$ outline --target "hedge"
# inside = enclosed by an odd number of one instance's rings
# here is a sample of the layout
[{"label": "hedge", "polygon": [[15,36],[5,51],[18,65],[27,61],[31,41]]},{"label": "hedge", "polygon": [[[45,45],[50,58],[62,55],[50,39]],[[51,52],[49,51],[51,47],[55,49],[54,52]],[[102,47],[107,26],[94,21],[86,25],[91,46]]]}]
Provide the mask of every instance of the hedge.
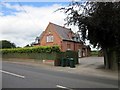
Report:
[{"label": "hedge", "polygon": [[97,51],[91,51],[91,56],[98,56],[99,52]]},{"label": "hedge", "polygon": [[4,54],[3,53],[2,58],[15,58],[24,59],[28,59],[41,60],[56,60],[56,53],[6,53],[8,54]]},{"label": "hedge", "polygon": [[56,53],[60,52],[60,50],[58,46],[51,46],[53,47],[47,46],[34,46],[36,47],[31,47],[19,48],[5,49],[0,49],[0,54],[2,54],[2,58],[25,58],[34,59],[45,60],[43,59],[50,60],[55,60],[56,58]]},{"label": "hedge", "polygon": [[61,62],[61,59],[66,58],[73,58],[75,60],[75,64],[79,64],[78,59],[78,52],[74,51],[69,51],[69,50],[65,52],[60,52],[56,54],[56,61],[57,59],[56,63],[57,65],[55,66],[60,66]]},{"label": "hedge", "polygon": [[9,53],[9,54],[12,53],[47,53],[56,52],[60,52],[60,50],[58,46],[51,46],[53,47],[47,46],[37,46],[33,47],[20,48],[6,49],[0,49],[0,51],[2,54],[3,55]]},{"label": "hedge", "polygon": [[72,51],[60,52],[60,50],[58,46],[51,46],[53,47],[47,46],[41,46],[43,47],[39,46],[35,46],[37,47],[31,47],[21,48],[5,49],[0,49],[1,55],[2,53],[2,58],[15,58],[28,59],[43,60],[55,60],[55,64],[56,66],[60,65],[61,62],[60,62],[62,58],[67,58],[65,57],[74,58],[76,64],[78,64],[78,52]]}]

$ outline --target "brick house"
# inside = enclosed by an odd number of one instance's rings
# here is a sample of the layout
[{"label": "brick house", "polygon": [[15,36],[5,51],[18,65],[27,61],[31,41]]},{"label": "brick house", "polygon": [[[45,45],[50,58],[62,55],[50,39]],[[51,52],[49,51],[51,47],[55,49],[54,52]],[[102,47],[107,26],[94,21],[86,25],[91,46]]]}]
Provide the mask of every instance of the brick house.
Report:
[{"label": "brick house", "polygon": [[38,43],[35,45],[46,46],[52,46],[56,45],[60,47],[60,50],[64,52],[64,51],[69,50],[77,51],[81,52],[79,54],[80,57],[85,56],[89,56],[89,53],[90,49],[82,43],[79,36],[80,35],[75,33],[70,29],[66,28],[52,23],[50,22],[45,30],[46,31],[43,31],[38,40]]}]

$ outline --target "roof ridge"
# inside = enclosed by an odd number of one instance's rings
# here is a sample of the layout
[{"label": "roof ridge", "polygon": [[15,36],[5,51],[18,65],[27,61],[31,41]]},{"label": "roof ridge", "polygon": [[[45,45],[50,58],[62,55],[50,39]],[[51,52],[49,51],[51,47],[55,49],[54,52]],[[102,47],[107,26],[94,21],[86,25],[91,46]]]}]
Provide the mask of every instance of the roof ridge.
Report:
[{"label": "roof ridge", "polygon": [[71,28],[67,28],[63,26],[50,22],[49,23],[60,27],[66,29],[71,30]]}]

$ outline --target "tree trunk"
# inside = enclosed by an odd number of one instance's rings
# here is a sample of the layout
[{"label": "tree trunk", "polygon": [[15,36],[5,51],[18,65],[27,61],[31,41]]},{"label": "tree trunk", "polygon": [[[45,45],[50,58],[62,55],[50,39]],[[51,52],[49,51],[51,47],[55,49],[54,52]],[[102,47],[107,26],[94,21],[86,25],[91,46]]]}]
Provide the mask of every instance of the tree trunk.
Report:
[{"label": "tree trunk", "polygon": [[102,49],[104,50],[104,61],[105,69],[107,69],[118,70],[118,65],[117,54],[116,50],[107,48]]},{"label": "tree trunk", "polygon": [[109,55],[110,66],[109,64],[110,68],[110,69],[114,70],[118,70],[118,66],[117,53],[115,50],[110,50]]},{"label": "tree trunk", "polygon": [[104,55],[104,61],[105,69],[109,69],[109,65],[108,56],[108,52],[107,48],[105,48],[103,49]]}]

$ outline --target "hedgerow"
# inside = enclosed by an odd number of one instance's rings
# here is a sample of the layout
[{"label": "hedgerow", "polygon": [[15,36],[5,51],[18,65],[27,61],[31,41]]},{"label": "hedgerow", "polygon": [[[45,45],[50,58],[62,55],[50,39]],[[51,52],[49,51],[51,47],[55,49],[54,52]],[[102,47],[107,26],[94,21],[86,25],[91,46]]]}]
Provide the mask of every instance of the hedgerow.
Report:
[{"label": "hedgerow", "polygon": [[60,52],[60,50],[58,46],[51,46],[53,47],[47,46],[34,46],[36,47],[31,47],[19,48],[5,49],[0,49],[0,51],[2,54],[15,53],[49,53],[56,52]]}]

